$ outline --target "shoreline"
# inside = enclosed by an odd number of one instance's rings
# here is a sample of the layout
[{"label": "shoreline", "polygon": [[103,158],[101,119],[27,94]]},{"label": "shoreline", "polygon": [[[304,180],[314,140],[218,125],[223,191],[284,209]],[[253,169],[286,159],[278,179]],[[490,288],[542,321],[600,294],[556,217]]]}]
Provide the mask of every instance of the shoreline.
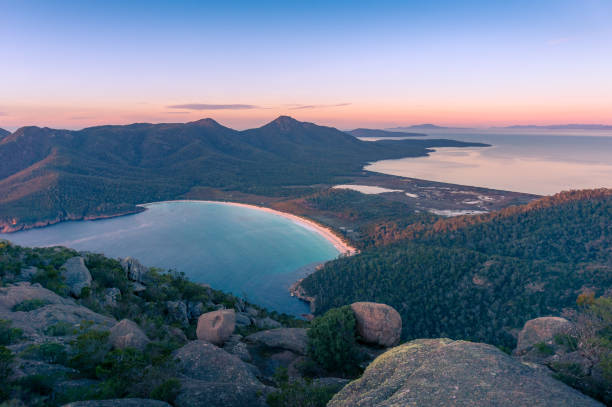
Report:
[{"label": "shoreline", "polygon": [[322,225],[312,220],[289,213],[280,211],[270,208],[251,204],[247,204],[235,202],[225,201],[197,200],[190,199],[188,200],[170,200],[145,203],[136,205],[139,207],[145,207],[157,204],[165,203],[182,202],[205,203],[221,204],[253,209],[258,210],[282,217],[291,221],[301,226],[314,231],[324,238],[334,246],[341,256],[350,256],[358,253],[360,251],[353,247],[340,236],[330,228]]}]

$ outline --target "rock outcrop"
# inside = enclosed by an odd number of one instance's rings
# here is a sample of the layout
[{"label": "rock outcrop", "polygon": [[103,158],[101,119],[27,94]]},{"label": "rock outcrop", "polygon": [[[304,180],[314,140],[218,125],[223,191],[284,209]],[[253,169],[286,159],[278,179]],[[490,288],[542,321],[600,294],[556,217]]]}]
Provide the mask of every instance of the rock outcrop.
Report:
[{"label": "rock outcrop", "polygon": [[172,407],[167,403],[162,401],[149,399],[127,398],[122,399],[98,400],[78,401],[63,405],[63,407]]},{"label": "rock outcrop", "polygon": [[181,326],[185,327],[189,326],[189,319],[187,305],[182,301],[166,301],[166,310],[170,319],[170,321],[179,323]]},{"label": "rock outcrop", "polygon": [[265,401],[266,394],[272,390],[256,379],[256,369],[242,361],[237,356],[231,355],[220,348],[202,340],[197,340],[189,343],[176,351],[174,355],[179,362],[179,370],[182,375],[181,384],[181,390],[175,402],[175,406],[180,407],[240,407],[244,406],[263,407],[267,405]]},{"label": "rock outcrop", "polygon": [[135,322],[124,318],[110,329],[109,341],[116,349],[134,348],[142,351],[150,341],[146,335]]},{"label": "rock outcrop", "polygon": [[147,285],[146,284],[148,281],[148,277],[149,269],[143,265],[137,260],[131,257],[127,257],[125,258],[119,259],[120,263],[128,278],[132,281]]},{"label": "rock outcrop", "polygon": [[[84,321],[91,321],[93,329],[108,329],[117,323],[116,319],[99,314],[83,306],[76,304],[73,299],[61,297],[53,292],[37,284],[32,285],[26,281],[18,284],[0,288],[0,319],[6,319],[12,321],[12,326],[23,330],[25,335],[29,337],[38,337],[45,334],[46,329],[59,322],[77,326]],[[39,299],[48,305],[26,312],[21,311],[13,312],[12,307],[26,300],[34,300]]]},{"label": "rock outcrop", "polygon": [[308,339],[307,336],[306,329],[300,328],[277,328],[271,330],[261,331],[250,335],[245,338],[245,341],[263,345],[269,348],[274,348],[288,350],[301,355],[306,355]]},{"label": "rock outcrop", "polygon": [[357,302],[350,305],[355,314],[358,332],[364,342],[388,347],[398,344],[400,339],[402,327],[402,321],[398,312],[393,308],[384,304],[368,302]]},{"label": "rock outcrop", "polygon": [[72,296],[80,297],[83,289],[91,287],[92,277],[84,262],[83,256],[69,258],[61,268],[61,274],[69,288]]},{"label": "rock outcrop", "polygon": [[257,328],[260,329],[268,329],[279,328],[282,326],[281,325],[278,321],[274,320],[269,317],[267,317],[263,318],[255,319],[254,323]]},{"label": "rock outcrop", "polygon": [[198,319],[196,334],[198,339],[205,340],[216,345],[221,346],[230,336],[234,332],[236,320],[234,309],[223,309],[202,314]]},{"label": "rock outcrop", "polygon": [[597,406],[601,404],[536,369],[527,366],[490,345],[446,339],[423,339],[410,342],[387,351],[372,362],[361,378],[348,384],[329,402],[328,407],[429,406],[463,406],[486,407],[543,406],[567,407]]},{"label": "rock outcrop", "polygon": [[552,342],[555,336],[555,335],[568,333],[572,327],[572,323],[565,318],[557,317],[541,317],[527,321],[518,336],[518,341],[515,354],[521,355],[529,351],[536,344]]}]

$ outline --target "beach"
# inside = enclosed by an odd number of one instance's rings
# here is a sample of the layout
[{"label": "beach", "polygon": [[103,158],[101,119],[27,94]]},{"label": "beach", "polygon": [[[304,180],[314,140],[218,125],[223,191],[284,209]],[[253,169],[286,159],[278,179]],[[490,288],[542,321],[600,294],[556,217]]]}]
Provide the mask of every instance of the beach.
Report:
[{"label": "beach", "polygon": [[222,201],[196,200],[171,200],[167,201],[162,201],[140,204],[136,206],[145,207],[161,203],[184,202],[195,202],[221,204],[254,209],[262,211],[285,218],[301,226],[314,231],[319,234],[327,240],[344,256],[350,256],[358,253],[359,251],[346,242],[343,238],[337,235],[334,231],[329,228],[319,224],[312,220],[285,212],[280,211],[265,207],[254,205],[234,202]]}]

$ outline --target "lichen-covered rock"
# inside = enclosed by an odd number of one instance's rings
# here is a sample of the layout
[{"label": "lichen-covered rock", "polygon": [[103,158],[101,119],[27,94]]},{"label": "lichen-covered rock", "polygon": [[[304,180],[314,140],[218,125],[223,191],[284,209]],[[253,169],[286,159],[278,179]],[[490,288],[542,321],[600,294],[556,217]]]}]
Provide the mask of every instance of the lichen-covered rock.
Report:
[{"label": "lichen-covered rock", "polygon": [[436,406],[511,407],[518,406],[567,407],[600,406],[601,404],[538,370],[530,368],[491,345],[446,339],[422,339],[409,342],[389,350],[372,362],[361,377],[345,386],[329,403],[328,407]]},{"label": "lichen-covered rock", "polygon": [[255,368],[245,363],[237,357],[205,341],[199,340],[189,343],[176,351],[174,355],[179,364],[179,370],[182,375],[181,390],[175,402],[175,406],[180,407],[240,407],[244,406],[265,407],[266,394],[272,390],[257,380],[255,373]]},{"label": "lichen-covered rock", "polygon": [[198,318],[203,312],[204,314],[205,307],[203,303],[201,302],[194,302],[190,301],[186,303],[187,307],[187,312],[189,320],[194,320]]},{"label": "lichen-covered rock", "polygon": [[61,268],[61,274],[69,288],[72,295],[76,297],[80,297],[83,289],[91,287],[92,278],[89,271],[85,265],[83,257],[79,257],[69,258]]},{"label": "lichen-covered rock", "polygon": [[110,329],[109,341],[116,349],[135,348],[133,349],[143,350],[150,341],[146,335],[135,322],[124,318]]},{"label": "lichen-covered rock", "polygon": [[178,322],[181,326],[186,327],[189,325],[189,320],[187,308],[186,304],[182,301],[166,301],[166,308],[170,322]]},{"label": "lichen-covered rock", "polygon": [[567,333],[572,329],[572,323],[565,318],[557,317],[541,317],[527,321],[522,329],[519,333],[517,346],[515,352],[518,355],[522,355],[535,345],[541,343],[545,343],[552,342],[555,335]]},{"label": "lichen-covered rock", "polygon": [[234,334],[226,341],[223,347],[224,350],[229,353],[238,356],[242,360],[248,363],[252,361],[252,358],[250,354],[246,344],[241,341],[243,335]]},{"label": "lichen-covered rock", "polygon": [[357,302],[350,305],[355,314],[358,332],[364,342],[388,347],[398,344],[400,339],[402,327],[402,321],[398,312],[393,308],[385,304],[369,302]]},{"label": "lichen-covered rock", "polygon": [[22,282],[14,285],[10,285],[5,287],[0,287],[0,310],[10,310],[17,305],[27,300],[40,300],[44,303],[49,304],[56,304],[75,305],[75,302],[69,298],[64,298],[38,284],[31,284],[28,282]]},{"label": "lichen-covered rock", "polygon": [[119,288],[113,287],[112,288],[108,288],[104,290],[104,304],[111,307],[115,307],[117,306],[117,302],[121,296],[121,292]]},{"label": "lichen-covered rock", "polygon": [[278,328],[270,330],[262,331],[250,335],[245,338],[247,342],[260,344],[270,348],[277,348],[291,351],[302,355],[306,354],[308,341],[306,329],[300,328]]},{"label": "lichen-covered rock", "polygon": [[120,263],[128,278],[133,281],[146,285],[149,281],[148,275],[149,269],[143,265],[137,260],[131,257],[127,257],[125,258],[119,259]]},{"label": "lichen-covered rock", "polygon": [[[77,304],[73,299],[61,297],[53,292],[37,284],[32,285],[26,282],[0,288],[0,319],[10,320],[13,327],[22,329],[27,337],[35,338],[43,335],[50,326],[60,322],[67,323],[76,327],[84,321],[91,321],[93,329],[108,329],[117,323],[115,319],[97,313],[83,306]],[[27,312],[13,312],[12,308],[26,300],[32,300],[37,299],[48,304]]]},{"label": "lichen-covered rock", "polygon": [[245,313],[240,312],[236,313],[236,324],[239,326],[250,326],[252,323],[251,318]]},{"label": "lichen-covered rock", "polygon": [[122,399],[98,400],[78,401],[63,405],[63,407],[172,407],[167,403],[162,401],[149,399],[127,398]]},{"label": "lichen-covered rock", "polygon": [[282,326],[279,322],[268,317],[263,318],[255,319],[254,323],[257,328],[260,329],[268,329],[279,328]]},{"label": "lichen-covered rock", "polygon": [[234,309],[224,309],[206,313],[201,315],[198,320],[196,334],[198,339],[205,340],[219,346],[221,346],[230,336],[234,332],[236,319]]}]

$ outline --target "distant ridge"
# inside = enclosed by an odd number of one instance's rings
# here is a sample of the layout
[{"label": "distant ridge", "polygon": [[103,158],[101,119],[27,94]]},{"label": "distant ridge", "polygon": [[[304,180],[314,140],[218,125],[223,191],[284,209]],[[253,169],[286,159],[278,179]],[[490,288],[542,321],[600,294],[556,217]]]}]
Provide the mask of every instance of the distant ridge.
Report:
[{"label": "distant ridge", "polygon": [[561,124],[557,125],[516,125],[501,127],[494,127],[492,128],[515,129],[535,129],[558,130],[562,130],[566,129],[571,130],[612,130],[612,125],[596,124]]},{"label": "distant ridge", "polygon": [[355,137],[426,137],[428,134],[420,133],[406,132],[392,131],[376,129],[371,129],[360,128],[352,130],[346,132]]},{"label": "distant ridge", "polygon": [[409,126],[405,126],[390,128],[385,130],[394,131],[419,130],[428,130],[432,131],[439,130],[466,130],[470,128],[456,127],[445,127],[427,123],[423,124]]},{"label": "distant ridge", "polygon": [[4,129],[0,128],[0,140],[7,136],[11,134],[12,133]]}]

